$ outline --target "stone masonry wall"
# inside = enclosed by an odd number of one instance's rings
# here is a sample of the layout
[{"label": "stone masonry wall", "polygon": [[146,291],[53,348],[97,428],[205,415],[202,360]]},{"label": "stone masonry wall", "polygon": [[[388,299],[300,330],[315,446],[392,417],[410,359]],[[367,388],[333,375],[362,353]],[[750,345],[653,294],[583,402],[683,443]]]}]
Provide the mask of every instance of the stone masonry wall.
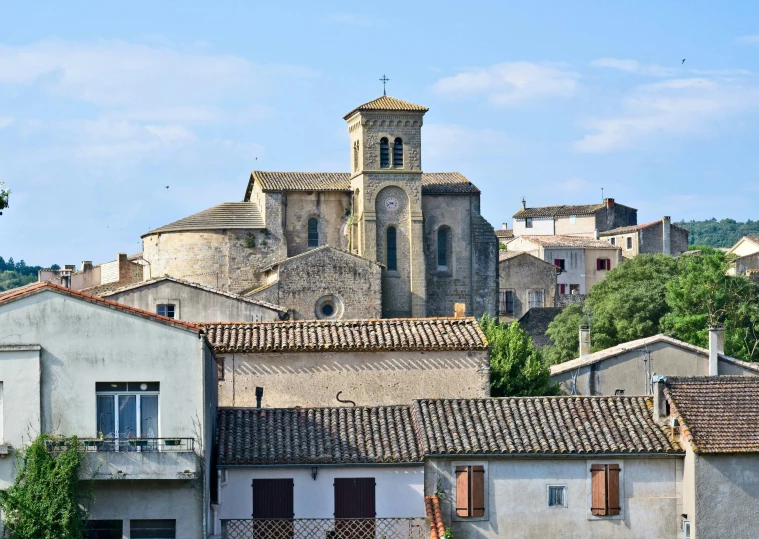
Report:
[{"label": "stone masonry wall", "polygon": [[499,291],[510,290],[514,292],[514,312],[510,315],[501,312],[501,320],[510,319],[520,319],[529,309],[529,290],[542,290],[544,294],[544,304],[540,307],[554,307],[556,303],[556,267],[530,254],[523,254],[499,262]]},{"label": "stone masonry wall", "polygon": [[[422,171],[421,154],[421,128],[423,124],[421,113],[362,112],[349,122],[350,144],[350,149],[353,153],[353,146],[357,141],[360,145],[358,170],[380,170],[380,164],[379,147],[381,138],[386,137],[389,143],[391,166],[405,170]],[[401,137],[404,146],[403,167],[397,167],[392,161],[392,154],[393,144],[396,137]],[[351,164],[353,158],[351,153]]]},{"label": "stone masonry wall", "polygon": [[319,246],[330,245],[344,250],[348,250],[348,237],[345,232],[350,213],[351,203],[351,194],[343,192],[315,192],[287,192],[285,200],[285,235],[287,243],[287,256],[293,256],[303,253],[313,247],[308,247],[308,220],[315,217],[318,221]]}]

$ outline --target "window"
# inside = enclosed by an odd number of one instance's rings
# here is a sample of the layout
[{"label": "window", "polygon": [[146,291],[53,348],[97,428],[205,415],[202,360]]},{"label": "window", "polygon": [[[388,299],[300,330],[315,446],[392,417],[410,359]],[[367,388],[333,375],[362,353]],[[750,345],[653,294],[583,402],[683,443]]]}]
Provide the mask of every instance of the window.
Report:
[{"label": "window", "polygon": [[318,226],[318,220],[315,218],[310,218],[307,225],[308,235],[308,247],[318,247],[319,243]]},{"label": "window", "polygon": [[461,517],[481,517],[485,515],[485,483],[484,478],[485,472],[483,466],[456,466],[456,489],[455,512],[456,516]]},{"label": "window", "polygon": [[530,309],[535,308],[539,308],[544,307],[544,290],[529,290],[528,293],[528,304]]},{"label": "window", "polygon": [[130,520],[130,537],[133,539],[176,539],[176,520],[172,519],[157,519],[153,520]]},{"label": "window", "polygon": [[549,485],[547,488],[547,501],[548,507],[567,507],[567,487],[562,485]]},{"label": "window", "polygon": [[554,265],[560,269],[561,271],[565,271],[565,259],[554,259]]},{"label": "window", "polygon": [[396,235],[397,233],[396,228],[391,226],[392,227],[388,227],[386,234],[387,238],[387,271],[397,271],[397,254]]},{"label": "window", "polygon": [[611,237],[610,240],[610,244],[614,246],[616,245],[616,239],[615,237]]},{"label": "window", "polygon": [[157,304],[157,315],[164,316],[170,318],[175,318],[175,304]]},{"label": "window", "polygon": [[438,269],[442,269],[444,270],[448,269],[448,255],[449,229],[446,227],[442,227],[438,229],[437,238],[437,249]]},{"label": "window", "polygon": [[626,238],[626,249],[628,250],[632,250],[633,246],[633,241],[631,236],[630,236]]},{"label": "window", "polygon": [[691,539],[691,524],[689,520],[683,520],[683,539]]},{"label": "window", "polygon": [[611,263],[610,259],[599,259],[601,258],[597,259],[597,270],[602,271],[606,271],[611,269]]},{"label": "window", "polygon": [[320,319],[337,319],[342,317],[344,310],[342,302],[340,298],[334,295],[327,295],[318,299],[315,305],[315,318]]},{"label": "window", "polygon": [[579,294],[580,292],[580,285],[578,284],[570,284],[569,286],[570,294]]},{"label": "window", "polygon": [[118,439],[147,438],[158,438],[158,404],[159,382],[97,382],[96,387],[97,415],[97,429],[99,437]]},{"label": "window", "polygon": [[122,520],[88,520],[86,524],[85,539],[122,539],[123,535],[123,524]]},{"label": "window", "polygon": [[569,221],[570,225],[575,225],[576,223],[576,215],[570,215],[569,217]]},{"label": "window", "polygon": [[500,293],[500,314],[514,314],[514,290],[501,290]]},{"label": "window", "polygon": [[401,138],[395,138],[393,148],[393,166],[397,168],[403,168],[403,142]]},{"label": "window", "polygon": [[388,138],[384,137],[380,139],[380,168],[387,168],[390,166],[389,145]]},{"label": "window", "polygon": [[591,467],[591,481],[592,497],[591,514],[595,516],[612,516],[620,514],[620,467],[615,464],[593,464]]},{"label": "window", "polygon": [[526,218],[525,221],[525,227],[528,228],[532,228],[533,226],[533,222],[532,218]]}]

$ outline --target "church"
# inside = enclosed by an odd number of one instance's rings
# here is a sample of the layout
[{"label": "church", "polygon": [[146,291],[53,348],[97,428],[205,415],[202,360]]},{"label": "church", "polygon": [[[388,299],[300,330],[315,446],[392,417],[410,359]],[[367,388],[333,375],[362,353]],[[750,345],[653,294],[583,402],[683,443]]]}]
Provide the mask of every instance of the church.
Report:
[{"label": "church", "polygon": [[242,202],[225,202],[142,235],[147,279],[167,275],[285,307],[294,319],[343,319],[453,316],[455,303],[465,304],[467,316],[497,313],[497,285],[498,243],[492,226],[480,213],[480,190],[459,172],[423,173],[421,130],[427,108],[385,95],[355,108],[345,115],[349,136],[349,172],[251,172]]}]

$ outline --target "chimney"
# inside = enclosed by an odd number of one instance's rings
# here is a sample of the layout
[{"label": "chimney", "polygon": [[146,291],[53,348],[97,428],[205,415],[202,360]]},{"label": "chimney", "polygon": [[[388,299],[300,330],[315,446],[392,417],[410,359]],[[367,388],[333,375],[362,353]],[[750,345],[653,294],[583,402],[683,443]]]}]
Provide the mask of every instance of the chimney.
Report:
[{"label": "chimney", "polygon": [[118,253],[118,278],[119,282],[125,282],[129,281],[129,277],[128,256],[126,253]]},{"label": "chimney", "polygon": [[671,216],[663,216],[662,219],[662,242],[663,246],[662,251],[665,254],[672,254],[671,249]]},{"label": "chimney", "polygon": [[508,230],[508,228],[507,223],[502,223],[502,230]]},{"label": "chimney", "polygon": [[91,271],[93,267],[92,261],[82,261],[81,266],[81,271],[84,272]]},{"label": "chimney", "polygon": [[523,197],[521,205],[522,210],[525,210],[526,208],[526,201],[524,197]]},{"label": "chimney", "polygon": [[76,269],[75,265],[64,265],[64,270],[70,271],[72,272],[76,271]]},{"label": "chimney", "polygon": [[666,376],[654,374],[652,377],[653,395],[653,407],[654,421],[660,424],[667,420],[668,416],[667,405],[666,398],[664,394],[664,390],[666,386],[667,380]]},{"label": "chimney", "polygon": [[461,318],[465,317],[466,307],[467,306],[463,303],[455,303],[454,306],[454,318]]},{"label": "chimney", "polygon": [[615,206],[615,202],[614,198],[607,198],[603,200],[606,207],[607,208],[612,208]]},{"label": "chimney", "polygon": [[714,325],[709,327],[709,376],[716,376],[720,373],[718,367],[719,361],[719,355],[724,353],[724,327],[722,326]]},{"label": "chimney", "polygon": [[264,391],[263,387],[256,387],[255,389],[256,403],[256,407],[260,409],[261,407],[262,409],[262,400]]},{"label": "chimney", "polygon": [[591,345],[590,332],[590,327],[586,325],[581,325],[579,328],[579,351],[580,357],[584,357],[590,354]]}]

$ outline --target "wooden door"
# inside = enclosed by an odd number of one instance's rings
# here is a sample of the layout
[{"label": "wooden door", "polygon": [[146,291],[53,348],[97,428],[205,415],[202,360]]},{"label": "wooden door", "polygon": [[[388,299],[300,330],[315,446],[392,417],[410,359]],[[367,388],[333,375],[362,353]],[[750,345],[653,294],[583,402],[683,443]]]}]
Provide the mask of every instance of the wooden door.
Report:
[{"label": "wooden door", "polygon": [[376,515],[375,478],[340,478],[335,480],[334,486],[335,502],[335,518],[339,519],[336,525],[336,539],[375,539],[375,524],[374,519]]}]

